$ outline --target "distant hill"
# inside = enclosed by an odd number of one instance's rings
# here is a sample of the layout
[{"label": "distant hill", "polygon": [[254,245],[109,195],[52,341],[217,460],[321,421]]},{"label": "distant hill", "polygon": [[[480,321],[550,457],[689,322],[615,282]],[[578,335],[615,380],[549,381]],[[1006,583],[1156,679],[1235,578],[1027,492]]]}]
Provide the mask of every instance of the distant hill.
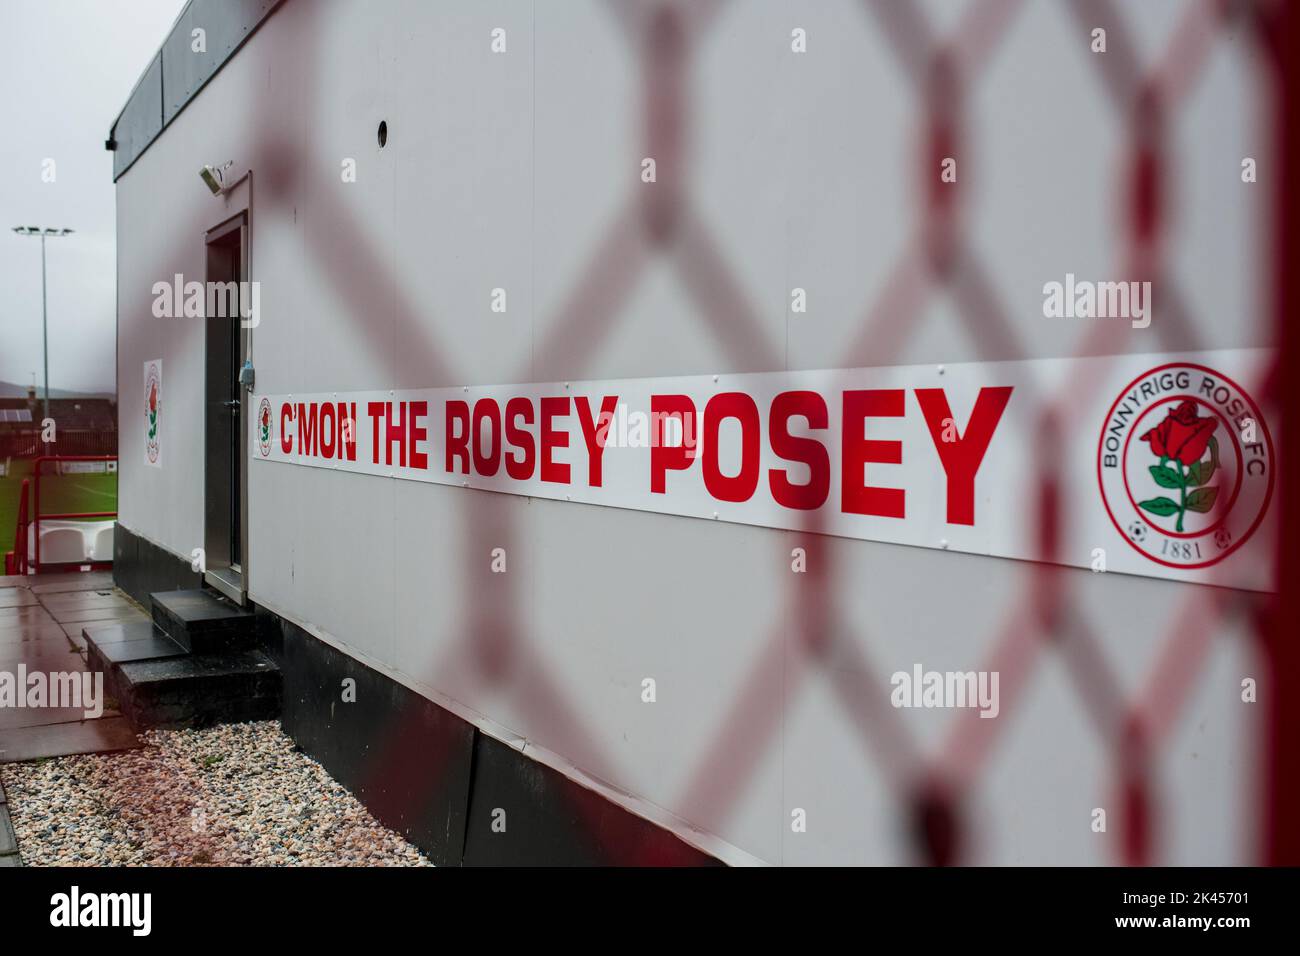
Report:
[{"label": "distant hill", "polygon": [[[51,388],[50,393],[50,398],[115,398],[115,393],[110,390],[70,390]],[[8,382],[0,381],[0,398],[15,398],[26,397],[28,386]],[[37,385],[37,399],[43,397],[43,389]]]}]

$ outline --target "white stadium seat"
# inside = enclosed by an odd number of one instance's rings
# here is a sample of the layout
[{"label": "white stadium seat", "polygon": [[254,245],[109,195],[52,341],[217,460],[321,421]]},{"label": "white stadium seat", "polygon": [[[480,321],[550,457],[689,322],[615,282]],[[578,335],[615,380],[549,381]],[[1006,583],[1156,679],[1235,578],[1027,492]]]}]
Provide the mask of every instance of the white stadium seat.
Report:
[{"label": "white stadium seat", "polygon": [[113,525],[101,526],[95,524],[98,529],[93,535],[93,543],[90,553],[91,560],[95,562],[105,562],[113,560],[113,552],[114,530]]}]

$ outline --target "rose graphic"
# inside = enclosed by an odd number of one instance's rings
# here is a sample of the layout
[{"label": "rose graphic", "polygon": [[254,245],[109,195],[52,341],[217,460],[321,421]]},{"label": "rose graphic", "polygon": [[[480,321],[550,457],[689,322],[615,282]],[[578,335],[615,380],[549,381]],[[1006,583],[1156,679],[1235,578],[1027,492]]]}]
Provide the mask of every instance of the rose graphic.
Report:
[{"label": "rose graphic", "polygon": [[269,444],[270,439],[269,434],[269,430],[271,419],[269,407],[264,405],[262,409],[260,422],[261,426],[261,443],[265,445]]},{"label": "rose graphic", "polygon": [[148,405],[149,422],[150,424],[148,435],[150,441],[156,437],[157,423],[157,382],[151,383]]},{"label": "rose graphic", "polygon": [[[1218,423],[1216,419],[1198,417],[1196,402],[1186,399],[1158,425],[1140,436],[1140,440],[1149,442],[1152,454],[1160,458],[1160,464],[1148,467],[1152,476],[1159,487],[1179,490],[1179,501],[1163,496],[1141,501],[1139,507],[1153,514],[1165,517],[1177,514],[1176,531],[1183,532],[1185,512],[1208,513],[1217,499],[1218,487],[1205,487],[1219,466],[1218,445],[1213,435]],[[1211,453],[1208,461],[1201,461],[1207,450]]]},{"label": "rose graphic", "polygon": [[1194,465],[1204,454],[1218,422],[1211,418],[1198,418],[1195,401],[1186,400],[1170,413],[1160,425],[1141,436],[1141,440],[1150,442],[1152,452],[1163,459],[1176,458],[1184,465]]}]

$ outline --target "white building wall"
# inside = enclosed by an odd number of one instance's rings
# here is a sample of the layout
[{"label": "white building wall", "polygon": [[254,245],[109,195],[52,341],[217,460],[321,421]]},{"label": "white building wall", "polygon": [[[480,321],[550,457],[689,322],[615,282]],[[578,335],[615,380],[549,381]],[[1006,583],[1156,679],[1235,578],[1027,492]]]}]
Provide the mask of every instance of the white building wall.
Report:
[{"label": "white building wall", "polygon": [[[210,197],[196,176],[201,165],[230,159],[253,172],[251,278],[261,283],[261,323],[252,335],[259,393],[284,393],[878,365],[883,343],[853,345],[916,230],[924,111],[896,47],[859,3],[736,2],[686,32],[684,163],[692,220],[708,233],[755,316],[754,335],[729,342],[704,315],[687,275],[700,258],[680,247],[664,256],[639,234],[611,245],[613,226],[645,192],[644,5],[587,2],[363,3],[289,0],[118,182],[122,524],[183,557],[203,542],[202,322],[151,317],[153,282],[204,275],[203,233],[240,205]],[[905,767],[886,772],[856,703],[886,693],[888,675],[918,662],[953,670],[982,668],[1030,584],[1029,564],[834,538],[811,545],[833,559],[844,627],[823,668],[805,668],[791,635],[789,554],[800,534],[287,466],[252,466],[249,487],[251,596],[384,671],[566,768],[609,782],[645,813],[664,812],[725,842],[728,857],[777,863],[910,861],[902,811],[911,784]],[[966,231],[1027,357],[1070,355],[1086,330],[1042,319],[1042,283],[1069,273],[1104,279],[1123,267],[1125,122],[1108,96],[1080,24],[1063,4],[1025,4],[969,85],[960,173]],[[1191,320],[1183,334],[1124,332],[1119,352],[1270,345],[1262,284],[1267,187],[1247,192],[1236,178],[1240,157],[1268,155],[1255,114],[1260,80],[1246,33],[1216,34],[1204,72],[1170,120],[1170,260]],[[1090,808],[1115,805],[1114,756],[1065,667],[1062,650],[1038,654],[965,804],[973,860],[996,863],[1115,863],[1119,836],[1090,833]],[[1209,864],[1252,858],[1256,730],[1234,689],[1256,665],[1244,625],[1216,622],[1207,664],[1158,760],[1157,861]],[[1062,570],[1126,700],[1148,683],[1169,623],[1198,590],[1184,584]],[[972,334],[950,294],[932,287],[914,311],[878,327],[898,340],[886,363],[960,362],[1013,357],[996,338]],[[618,294],[608,326],[565,327],[591,300],[573,292],[604,248],[606,280],[621,262],[645,260]],[[129,410],[142,407],[142,362],[164,360],[163,468],[147,468]],[[1144,64],[1158,61],[1188,4],[1153,2],[1123,6]],[[487,676],[464,651],[466,635],[496,622],[524,642],[505,672]],[[902,719],[920,754],[940,753],[961,713],[912,711]],[[752,733],[761,738],[731,801],[697,784],[701,771],[742,753]],[[960,30],[953,4],[928,3],[936,31]],[[764,702],[729,744],[736,701]],[[790,287],[809,289],[809,313],[789,314]],[[509,574],[489,574],[488,554],[507,546]],[[790,29],[808,30],[809,53],[790,54]],[[658,679],[659,703],[639,702],[644,676]],[[508,313],[489,311],[492,288],[508,289]],[[790,833],[791,808],[808,811],[808,833]],[[507,30],[508,53],[490,53],[490,30]],[[785,648],[763,668],[763,649],[784,633]],[[340,163],[356,159],[357,182],[341,183]],[[375,145],[379,120],[389,123],[388,147]]]}]

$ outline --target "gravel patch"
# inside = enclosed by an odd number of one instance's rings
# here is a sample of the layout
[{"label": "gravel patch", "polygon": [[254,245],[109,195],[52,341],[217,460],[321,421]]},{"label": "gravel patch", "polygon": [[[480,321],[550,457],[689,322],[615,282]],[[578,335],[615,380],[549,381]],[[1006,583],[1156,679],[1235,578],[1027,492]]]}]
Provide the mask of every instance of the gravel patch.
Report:
[{"label": "gravel patch", "polygon": [[116,754],[78,756],[0,766],[0,779],[5,789],[22,859],[25,865],[309,865],[431,865],[416,848],[382,825],[317,763],[296,749],[277,721],[221,725],[204,730],[150,731],[140,736],[145,748]]}]

